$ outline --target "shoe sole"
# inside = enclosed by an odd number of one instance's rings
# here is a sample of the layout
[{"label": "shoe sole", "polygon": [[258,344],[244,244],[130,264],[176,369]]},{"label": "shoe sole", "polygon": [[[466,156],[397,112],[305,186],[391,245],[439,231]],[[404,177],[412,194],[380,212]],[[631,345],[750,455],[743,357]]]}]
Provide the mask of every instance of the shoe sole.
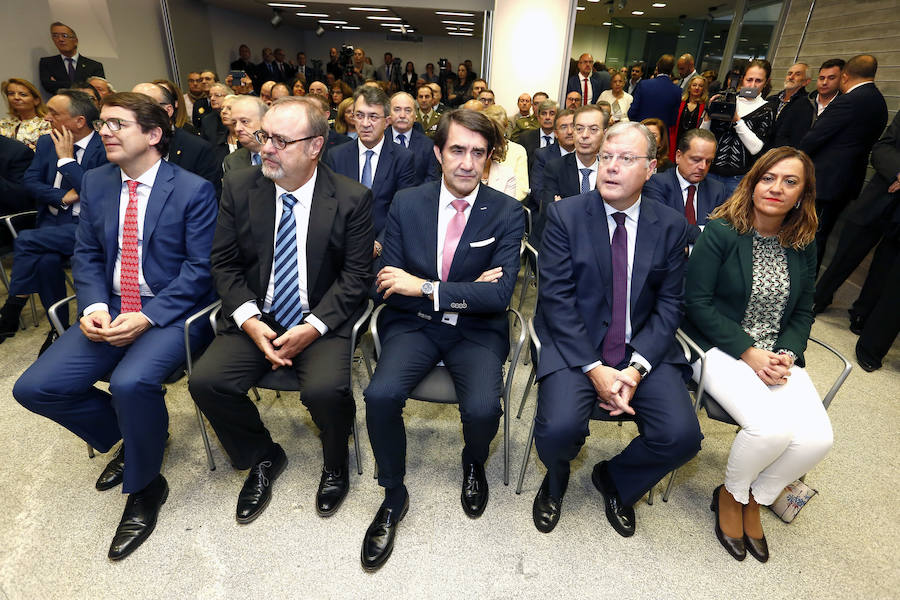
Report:
[{"label": "shoe sole", "polygon": [[[131,547],[130,547],[128,551],[120,555],[114,557],[108,555],[109,560],[114,561],[119,561],[129,556],[143,544],[148,539],[155,529],[158,519],[158,517],[142,538]],[[169,492],[169,487],[167,485],[160,504],[160,508],[166,503]]]},{"label": "shoe sole", "polygon": [[[371,573],[377,571],[385,564],[392,554],[393,550],[393,543],[392,543],[389,551],[376,563],[372,565],[367,565],[363,562],[361,562],[363,568],[366,572]],[[409,507],[407,502],[405,506],[396,522],[397,527],[407,513]]]},{"label": "shoe sole", "polygon": [[[269,494],[268,498],[265,501],[254,513],[247,517],[236,517],[236,521],[240,524],[249,524],[255,520],[264,512],[271,500],[273,494]],[[270,475],[271,483],[270,485],[274,483],[278,476],[283,472],[287,465],[287,458],[277,471]]]}]

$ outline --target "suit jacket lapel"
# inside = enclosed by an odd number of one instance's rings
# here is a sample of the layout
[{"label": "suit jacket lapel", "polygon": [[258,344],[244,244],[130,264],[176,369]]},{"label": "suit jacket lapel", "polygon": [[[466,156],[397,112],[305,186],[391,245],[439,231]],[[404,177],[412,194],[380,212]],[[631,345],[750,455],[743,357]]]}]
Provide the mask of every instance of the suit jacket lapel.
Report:
[{"label": "suit jacket lapel", "polygon": [[118,249],[118,239],[120,204],[120,199],[122,190],[121,169],[113,170],[100,198],[101,202],[99,209],[103,222],[105,249],[105,263],[108,280],[111,286]]},{"label": "suit jacket lapel", "polygon": [[753,233],[746,234],[737,236],[737,250],[745,294],[743,296],[749,300],[752,289],[752,274],[753,262],[752,247]]},{"label": "suit jacket lapel", "polygon": [[630,306],[633,310],[650,270],[659,235],[658,219],[654,208],[651,203],[641,203],[634,254],[632,264]]},{"label": "suit jacket lapel", "polygon": [[376,190],[380,190],[381,187],[386,184],[386,180],[393,171],[392,166],[394,158],[393,148],[394,142],[389,137],[388,130],[386,130],[382,147],[381,155],[378,158],[377,167],[373,177],[373,182],[372,189],[373,195],[378,196]]},{"label": "suit jacket lapel", "polygon": [[[325,169],[319,168],[314,189],[307,232],[306,247],[307,280],[306,284],[308,296],[312,296],[321,267],[324,261],[333,222],[336,214],[337,200],[335,196],[335,187],[330,174]],[[307,301],[312,303],[311,299]]]},{"label": "suit jacket lapel", "polygon": [[586,209],[588,222],[587,227],[596,237],[592,244],[597,260],[598,268],[603,283],[602,287],[604,294],[611,302],[612,280],[612,264],[608,220],[606,214],[603,199],[595,189],[592,193],[592,199],[587,205]]},{"label": "suit jacket lapel", "polygon": [[258,253],[259,277],[258,285],[262,298],[264,298],[272,268],[275,230],[275,192],[274,183],[264,177],[261,172],[257,174],[256,186],[247,191],[250,226],[251,235]]},{"label": "suit jacket lapel", "polygon": [[561,191],[565,193],[562,197],[566,197],[568,190],[574,190],[574,195],[579,194],[581,189],[580,182],[580,173],[578,164],[574,152],[563,157],[565,168],[563,174],[563,178],[561,182]]},{"label": "suit jacket lapel", "polygon": [[174,187],[174,171],[171,166],[165,161],[161,161],[159,169],[149,197],[144,219],[143,236],[143,242],[145,249],[147,243],[151,238],[166,203],[169,198]]}]

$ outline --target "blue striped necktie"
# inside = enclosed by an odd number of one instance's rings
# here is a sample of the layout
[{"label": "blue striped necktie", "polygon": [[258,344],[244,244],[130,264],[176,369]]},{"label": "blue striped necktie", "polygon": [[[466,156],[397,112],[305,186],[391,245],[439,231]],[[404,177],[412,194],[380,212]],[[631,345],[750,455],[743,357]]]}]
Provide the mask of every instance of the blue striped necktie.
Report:
[{"label": "blue striped necktie", "polygon": [[286,193],[281,196],[283,208],[276,237],[276,242],[274,254],[274,290],[271,313],[283,327],[289,328],[301,323],[303,312],[299,287],[298,258],[296,232],[296,225],[293,209],[298,200],[293,195]]},{"label": "blue striped necktie", "polygon": [[590,191],[590,175],[593,169],[587,168],[578,169],[582,175],[580,190],[582,194],[586,193]]}]

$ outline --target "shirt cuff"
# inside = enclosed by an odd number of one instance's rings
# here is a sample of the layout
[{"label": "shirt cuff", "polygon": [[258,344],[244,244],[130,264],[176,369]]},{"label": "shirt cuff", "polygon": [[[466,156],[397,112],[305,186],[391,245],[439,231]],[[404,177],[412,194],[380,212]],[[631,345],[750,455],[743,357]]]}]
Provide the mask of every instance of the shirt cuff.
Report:
[{"label": "shirt cuff", "polygon": [[247,301],[236,309],[231,316],[239,329],[240,329],[246,320],[255,316],[258,317],[262,315],[255,301]]},{"label": "shirt cuff", "polygon": [[71,162],[75,162],[75,158],[59,158],[57,162],[57,168],[60,168],[65,165]]},{"label": "shirt cuff", "polygon": [[581,368],[583,373],[586,373],[598,366],[604,365],[603,364],[602,360],[599,360],[584,366]]},{"label": "shirt cuff", "polygon": [[305,317],[304,322],[311,325],[318,331],[321,336],[324,336],[329,330],[328,326],[323,323],[319,318],[312,314],[310,314]]},{"label": "shirt cuff", "polygon": [[440,281],[433,281],[433,305],[435,313],[440,311],[439,290]]},{"label": "shirt cuff", "polygon": [[148,315],[142,311],[140,311],[140,314],[149,322],[151,326],[156,326],[155,322],[151,319],[150,319]]},{"label": "shirt cuff", "polygon": [[646,370],[649,375],[650,370],[651,372],[652,367],[648,360],[636,351],[632,353],[631,362],[636,362],[642,365]]},{"label": "shirt cuff", "polygon": [[108,303],[99,302],[90,305],[85,308],[83,312],[83,316],[87,316],[91,313],[101,311],[109,313]]}]

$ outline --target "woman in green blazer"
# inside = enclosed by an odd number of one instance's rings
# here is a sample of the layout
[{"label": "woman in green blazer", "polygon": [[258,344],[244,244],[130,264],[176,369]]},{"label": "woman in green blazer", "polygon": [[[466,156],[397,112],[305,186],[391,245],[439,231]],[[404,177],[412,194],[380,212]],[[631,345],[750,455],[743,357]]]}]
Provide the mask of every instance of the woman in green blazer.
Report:
[{"label": "woman in green blazer", "polygon": [[[786,485],[808,471],[824,457],[832,445],[832,428],[820,399],[802,364],[813,318],[812,308],[816,267],[815,233],[816,229],[814,165],[804,153],[788,146],[767,151],[756,163],[726,203],[717,208],[693,249],[687,268],[684,329],[707,353],[706,389],[741,427],[730,452],[723,485],[716,487],[711,507],[717,514],[715,530],[719,542],[739,561],[749,552],[763,563],[770,555],[760,521],[759,506],[773,503]],[[699,377],[699,360],[695,367],[695,377]]]}]

